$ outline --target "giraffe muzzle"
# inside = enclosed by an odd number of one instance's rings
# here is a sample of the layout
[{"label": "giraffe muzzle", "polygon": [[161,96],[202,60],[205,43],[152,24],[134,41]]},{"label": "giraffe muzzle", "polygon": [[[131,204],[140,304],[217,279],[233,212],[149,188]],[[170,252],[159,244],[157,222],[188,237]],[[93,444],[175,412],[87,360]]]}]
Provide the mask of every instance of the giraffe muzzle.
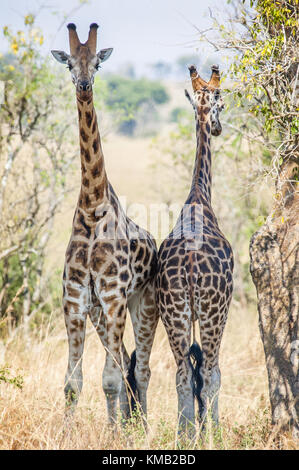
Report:
[{"label": "giraffe muzzle", "polygon": [[90,82],[86,80],[84,80],[79,82],[78,81],[77,89],[79,92],[83,91],[87,91],[87,92],[92,90],[92,87]]},{"label": "giraffe muzzle", "polygon": [[214,136],[218,136],[220,135],[222,131],[222,127],[219,121],[219,123],[214,123],[212,122],[211,130],[211,134]]},{"label": "giraffe muzzle", "polygon": [[77,84],[76,88],[77,96],[83,101],[89,101],[92,95],[92,87],[91,82],[86,80],[87,81],[82,80],[84,81],[78,81]]}]

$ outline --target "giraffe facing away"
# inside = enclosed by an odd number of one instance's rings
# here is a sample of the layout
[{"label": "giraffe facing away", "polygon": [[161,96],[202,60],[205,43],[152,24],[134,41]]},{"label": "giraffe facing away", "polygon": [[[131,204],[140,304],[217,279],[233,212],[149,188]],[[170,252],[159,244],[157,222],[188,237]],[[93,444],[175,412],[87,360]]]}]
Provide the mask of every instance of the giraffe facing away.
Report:
[{"label": "giraffe facing away", "polygon": [[[231,299],[233,287],[232,275],[233,271],[233,254],[230,245],[220,230],[211,203],[211,152],[210,145],[211,135],[220,135],[222,130],[218,115],[224,107],[219,91],[220,79],[218,66],[213,66],[211,78],[208,84],[199,76],[194,66],[189,67],[194,94],[193,99],[185,92],[195,111],[197,147],[193,176],[190,192],[176,224],[172,231],[161,245],[158,255],[157,300],[160,315],[167,332],[170,344],[177,366],[176,383],[178,398],[179,433],[185,433],[192,437],[195,432],[195,397],[198,401],[199,418],[202,423],[210,406],[213,420],[218,423],[218,393],[220,386],[219,349]],[[195,341],[195,321],[199,319],[201,347]],[[192,330],[194,342],[190,349]]]},{"label": "giraffe facing away", "polygon": [[[103,372],[103,389],[106,396],[109,422],[114,425],[117,419],[117,403],[119,398],[122,416],[125,420],[130,414],[129,399],[125,380],[129,371],[136,388],[136,394],[144,414],[147,410],[146,397],[148,384],[150,376],[149,359],[158,319],[155,303],[154,286],[153,278],[156,271],[157,254],[155,241],[149,233],[139,227],[127,217],[107,177],[96,114],[93,103],[93,94],[92,87],[95,74],[103,61],[107,60],[113,49],[104,49],[97,53],[96,49],[98,24],[93,23],[90,27],[88,40],[84,43],[80,43],[74,23],[68,25],[70,49],[70,54],[60,51],[52,51],[53,56],[60,62],[68,66],[75,86],[78,112],[81,166],[82,175],[80,192],[74,216],[71,235],[66,253],[63,280],[63,306],[69,346],[68,366],[65,380],[66,416],[72,415],[83,385],[82,362],[87,316],[92,321],[106,351],[106,359]],[[127,308],[130,312],[135,336],[136,351],[131,362],[123,342]]]}]

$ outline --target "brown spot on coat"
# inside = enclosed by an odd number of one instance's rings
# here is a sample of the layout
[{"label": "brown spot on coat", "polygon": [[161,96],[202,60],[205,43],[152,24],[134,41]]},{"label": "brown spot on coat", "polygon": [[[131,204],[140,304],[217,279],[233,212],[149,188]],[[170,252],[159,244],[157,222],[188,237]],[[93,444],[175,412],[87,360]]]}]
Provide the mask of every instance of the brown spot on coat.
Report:
[{"label": "brown spot on coat", "polygon": [[69,270],[69,279],[73,281],[79,283],[77,284],[82,284],[82,280],[85,276],[85,272],[81,271],[81,270],[70,267]]},{"label": "brown spot on coat", "polygon": [[101,199],[103,197],[104,191],[104,186],[100,185],[94,188],[94,192],[96,199]]},{"label": "brown spot on coat", "polygon": [[82,127],[80,130],[80,135],[82,139],[85,143],[88,142],[88,136]]},{"label": "brown spot on coat", "polygon": [[118,271],[117,265],[113,262],[106,268],[106,269],[104,273],[104,275],[109,277],[110,276],[117,275]]},{"label": "brown spot on coat", "polygon": [[88,178],[84,177],[83,176],[82,183],[85,187],[89,187],[89,182]]},{"label": "brown spot on coat", "polygon": [[93,142],[92,146],[95,154],[98,152],[99,148],[99,139],[100,138],[96,137]]},{"label": "brown spot on coat", "polygon": [[92,112],[87,111],[85,114],[86,119],[86,123],[89,128],[90,128],[92,122],[93,114]]},{"label": "brown spot on coat", "polygon": [[100,176],[103,166],[103,165],[102,161],[97,161],[91,170],[91,171],[93,178],[97,178],[95,177]]}]

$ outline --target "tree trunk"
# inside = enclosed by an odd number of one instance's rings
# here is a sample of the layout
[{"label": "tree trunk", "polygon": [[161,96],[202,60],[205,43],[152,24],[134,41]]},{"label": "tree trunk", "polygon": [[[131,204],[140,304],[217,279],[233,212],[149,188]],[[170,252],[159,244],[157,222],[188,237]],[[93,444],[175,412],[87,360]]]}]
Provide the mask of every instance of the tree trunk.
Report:
[{"label": "tree trunk", "polygon": [[299,349],[299,209],[298,181],[296,184],[298,167],[294,162],[289,164],[284,171],[286,177],[285,182],[280,188],[281,202],[275,206],[272,215],[268,217],[266,223],[253,235],[250,243],[251,275],[257,291],[260,331],[265,353],[272,413],[272,423],[276,426],[278,431],[291,430],[294,438],[299,439],[299,373],[298,369]]}]

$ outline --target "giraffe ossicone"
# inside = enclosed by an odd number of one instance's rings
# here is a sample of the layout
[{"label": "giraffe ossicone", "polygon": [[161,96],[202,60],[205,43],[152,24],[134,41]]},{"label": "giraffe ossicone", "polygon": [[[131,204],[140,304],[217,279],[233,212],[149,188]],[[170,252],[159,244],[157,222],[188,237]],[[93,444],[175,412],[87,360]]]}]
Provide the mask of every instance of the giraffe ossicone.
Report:
[{"label": "giraffe ossicone", "polygon": [[[101,340],[106,352],[106,359],[103,372],[103,387],[106,397],[109,422],[115,426],[117,418],[117,403],[119,398],[122,417],[125,421],[130,415],[130,390],[136,390],[135,398],[139,402],[142,414],[146,417],[147,407],[147,389],[150,376],[149,359],[158,319],[155,303],[154,282],[157,260],[156,244],[152,236],[129,219],[120,204],[117,196],[108,180],[106,172],[96,112],[94,108],[92,87],[95,74],[101,63],[111,55],[112,49],[108,48],[96,52],[97,34],[98,25],[94,23],[90,26],[88,40],[81,44],[74,24],[68,24],[70,51],[70,55],[63,51],[52,51],[53,55],[59,62],[68,65],[76,90],[79,130],[81,168],[81,186],[73,221],[71,237],[66,252],[63,280],[63,306],[69,346],[68,366],[65,380],[66,414],[71,415],[78,400],[83,384],[82,363],[87,316],[91,320]],[[123,337],[126,321],[127,307],[131,315],[136,347],[136,351],[131,361],[123,342]],[[118,227],[116,232],[112,227]]]}]

